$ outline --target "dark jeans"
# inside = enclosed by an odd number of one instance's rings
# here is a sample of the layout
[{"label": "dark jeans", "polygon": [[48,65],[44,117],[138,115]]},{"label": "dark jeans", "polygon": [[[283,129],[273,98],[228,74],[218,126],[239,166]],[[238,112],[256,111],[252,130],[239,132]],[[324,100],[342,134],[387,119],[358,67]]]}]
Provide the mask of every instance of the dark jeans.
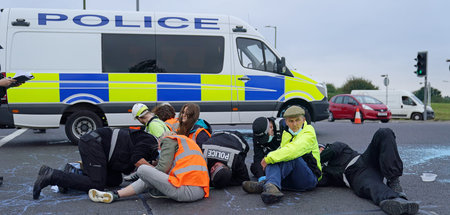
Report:
[{"label": "dark jeans", "polygon": [[267,179],[266,183],[271,183],[277,186],[278,188],[288,190],[303,191],[310,190],[316,187],[317,183],[317,179],[316,177],[303,159],[300,157],[290,161],[271,164],[267,165],[265,171]]},{"label": "dark jeans", "polygon": [[395,135],[391,129],[387,128],[381,128],[375,133],[371,142],[365,152],[361,156],[356,163],[348,168],[345,173],[355,194],[363,198],[371,199],[377,206],[383,200],[399,197],[399,195],[391,189],[383,182],[384,178],[389,179],[395,178],[401,176],[403,171],[403,164],[398,152],[397,145],[395,141]]}]

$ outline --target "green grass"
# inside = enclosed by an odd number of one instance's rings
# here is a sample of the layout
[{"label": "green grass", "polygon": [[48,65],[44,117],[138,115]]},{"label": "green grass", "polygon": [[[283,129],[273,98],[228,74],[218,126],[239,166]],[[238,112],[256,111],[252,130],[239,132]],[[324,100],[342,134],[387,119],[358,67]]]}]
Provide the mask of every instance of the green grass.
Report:
[{"label": "green grass", "polygon": [[435,119],[433,120],[450,120],[450,103],[432,103],[431,106],[433,109],[435,113]]}]

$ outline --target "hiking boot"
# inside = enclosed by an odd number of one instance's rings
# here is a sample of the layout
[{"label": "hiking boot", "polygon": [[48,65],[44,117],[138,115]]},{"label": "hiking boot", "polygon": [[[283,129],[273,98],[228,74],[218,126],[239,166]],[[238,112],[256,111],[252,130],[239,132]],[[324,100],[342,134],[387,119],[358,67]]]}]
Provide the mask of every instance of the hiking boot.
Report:
[{"label": "hiking boot", "polygon": [[89,197],[92,201],[97,202],[110,203],[120,198],[117,193],[118,192],[110,191],[105,191],[107,192],[97,190],[95,189],[90,189],[88,193]]},{"label": "hiking boot", "polygon": [[279,202],[284,195],[279,189],[278,187],[271,183],[266,183],[264,186],[264,190],[262,194],[261,195],[262,201],[267,204],[270,204]]},{"label": "hiking boot", "polygon": [[419,208],[419,204],[416,202],[409,201],[402,198],[393,198],[395,199],[390,199],[384,200],[380,202],[380,206],[381,210],[390,215],[413,214],[415,214],[418,212]]},{"label": "hiking boot", "polygon": [[40,195],[41,190],[51,184],[51,178],[53,174],[53,169],[45,165],[44,165],[40,168],[37,179],[34,184],[33,191],[33,199],[38,199]]},{"label": "hiking boot", "polygon": [[150,189],[148,193],[149,193],[149,195],[153,198],[159,198],[166,199],[170,198],[155,188],[152,189]]},{"label": "hiking boot", "polygon": [[394,178],[387,181],[387,186],[390,188],[394,191],[398,193],[404,192],[403,191],[403,190],[400,184],[399,178],[397,177],[398,178]]},{"label": "hiking boot", "polygon": [[242,187],[245,192],[250,193],[258,193],[258,194],[263,192],[264,186],[265,181],[258,182],[254,181],[245,181],[242,183]]}]

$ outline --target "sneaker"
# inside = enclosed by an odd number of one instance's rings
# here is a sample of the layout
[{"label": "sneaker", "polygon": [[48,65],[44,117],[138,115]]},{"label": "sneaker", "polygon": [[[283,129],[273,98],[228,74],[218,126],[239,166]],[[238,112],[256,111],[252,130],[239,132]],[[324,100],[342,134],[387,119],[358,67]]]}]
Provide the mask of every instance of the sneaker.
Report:
[{"label": "sneaker", "polygon": [[134,172],[130,174],[123,177],[124,180],[127,181],[133,182],[139,179],[139,177],[136,172]]},{"label": "sneaker", "polygon": [[242,187],[245,192],[250,193],[258,193],[258,194],[263,192],[264,186],[265,181],[258,182],[254,181],[245,181],[242,183]]},{"label": "sneaker", "polygon": [[399,178],[398,177],[387,181],[387,186],[393,190],[394,191],[398,193],[404,192],[403,191],[403,190],[400,184]]},{"label": "sneaker", "polygon": [[148,193],[149,193],[149,195],[153,198],[167,199],[170,198],[158,190],[154,188],[152,189],[150,189]]},{"label": "sneaker", "polygon": [[281,199],[284,195],[279,189],[278,187],[271,183],[266,183],[264,186],[264,190],[261,195],[262,201],[267,204],[272,204],[280,201]]},{"label": "sneaker", "polygon": [[109,191],[105,192],[94,189],[90,189],[88,194],[90,199],[95,202],[111,203],[112,202],[115,200],[114,195],[115,194],[111,191]]},{"label": "sneaker", "polygon": [[390,215],[413,214],[415,214],[418,212],[419,208],[419,204],[416,202],[409,201],[402,198],[393,198],[395,199],[390,199],[384,200],[380,202],[380,206],[381,210]]}]

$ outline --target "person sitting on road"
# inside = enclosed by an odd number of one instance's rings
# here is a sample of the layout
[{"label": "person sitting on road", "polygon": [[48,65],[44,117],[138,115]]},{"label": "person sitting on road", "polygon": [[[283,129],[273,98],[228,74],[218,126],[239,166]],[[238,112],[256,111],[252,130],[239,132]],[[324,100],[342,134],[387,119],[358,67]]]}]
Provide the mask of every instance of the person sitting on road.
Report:
[{"label": "person sitting on road", "polygon": [[259,181],[264,180],[265,173],[260,163],[263,158],[270,152],[276,150],[280,146],[282,134],[283,131],[288,129],[285,122],[284,118],[280,118],[268,117],[270,118],[263,117],[259,117],[253,121],[252,127],[253,133],[253,141],[254,151],[253,162],[250,167],[250,169],[253,174]]},{"label": "person sitting on road", "polygon": [[250,180],[245,160],[247,153],[249,149],[249,145],[240,132],[236,131],[222,131],[220,132],[215,132],[210,139],[205,142],[202,146],[204,151],[204,155],[207,161],[207,165],[209,170],[211,181],[210,186],[217,188],[223,188],[227,186],[234,186],[241,185],[243,181]]},{"label": "person sitting on road", "polygon": [[139,179],[131,184],[117,191],[112,191],[104,192],[94,189],[89,190],[89,197],[92,201],[97,202],[110,203],[121,198],[136,195],[148,191],[153,198],[169,198],[181,202],[193,202],[205,198],[209,196],[209,178],[207,164],[199,147],[193,140],[182,135],[176,135],[170,131],[160,139],[161,150],[160,157],[156,166],[147,163],[143,163],[139,165],[137,172]]},{"label": "person sitting on road", "polygon": [[179,126],[177,133],[178,134],[187,136],[192,139],[198,144],[200,148],[202,148],[202,144],[208,140],[211,136],[212,131],[211,127],[207,121],[199,118],[200,111],[200,107],[196,104],[192,103],[186,103],[181,109],[179,116],[180,121]]},{"label": "person sitting on road", "polygon": [[317,184],[320,179],[321,175],[320,154],[315,132],[314,128],[306,123],[304,109],[298,106],[290,106],[284,114],[284,118],[289,129],[283,132],[282,139],[280,146],[277,150],[270,152],[265,158],[261,160],[261,165],[265,171],[267,179],[259,182],[251,181],[247,181],[243,182],[243,189],[248,193],[261,193],[262,201],[267,204],[278,202],[284,195],[279,189],[286,189],[300,191],[312,190]]},{"label": "person sitting on road", "polygon": [[[319,186],[345,186],[349,187],[360,197],[372,200],[377,205],[379,205],[382,210],[388,214],[413,214],[417,213],[419,206],[416,202],[408,201],[404,192],[400,184],[399,178],[402,174],[403,170],[403,163],[398,153],[397,145],[394,132],[388,128],[380,128],[374,135],[369,145],[364,153],[360,154],[352,149],[347,144],[340,142],[335,142],[332,144],[320,145],[321,152],[320,157],[323,167],[323,179],[319,182]],[[387,185],[382,181],[387,178]]]},{"label": "person sitting on road", "polygon": [[165,104],[155,107],[155,109],[153,111],[161,120],[165,122],[166,126],[168,127],[170,131],[175,132],[178,130],[179,126],[179,122],[178,118],[175,118],[175,110],[169,103],[165,103]]},{"label": "person sitting on road", "polygon": [[148,107],[144,104],[140,103],[138,103],[133,106],[132,111],[132,115],[134,119],[139,121],[142,124],[146,126],[145,129],[146,132],[151,134],[158,138],[164,134],[164,132],[165,132],[169,131],[164,122],[159,119],[154,113],[150,112]]},{"label": "person sitting on road", "polygon": [[107,127],[97,129],[86,134],[81,137],[78,146],[83,166],[83,175],[53,169],[45,165],[41,166],[33,188],[33,198],[38,199],[42,189],[50,185],[57,185],[63,188],[68,188],[88,192],[88,190],[93,188],[102,190],[108,187],[114,187],[122,184],[122,173],[127,174],[131,173],[138,164],[147,163],[157,159],[158,153],[158,141],[154,136],[140,130],[122,129],[113,129]]}]

